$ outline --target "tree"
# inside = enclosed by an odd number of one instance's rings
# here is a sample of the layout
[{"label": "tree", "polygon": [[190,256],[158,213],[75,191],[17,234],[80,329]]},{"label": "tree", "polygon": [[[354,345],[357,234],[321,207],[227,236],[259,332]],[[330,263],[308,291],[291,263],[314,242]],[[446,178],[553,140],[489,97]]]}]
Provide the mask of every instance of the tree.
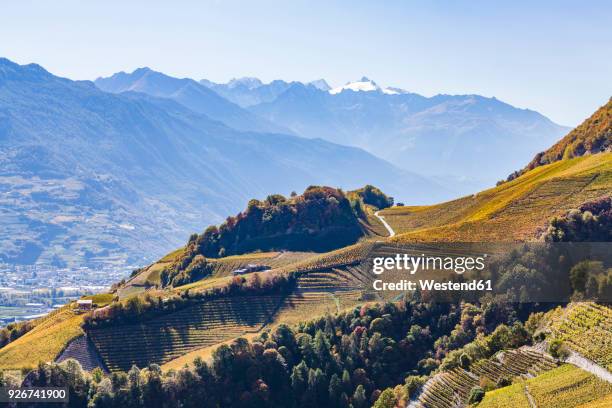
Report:
[{"label": "tree", "polygon": [[397,402],[397,399],[392,389],[388,388],[388,389],[384,390],[379,397],[373,406],[373,408],[394,408]]},{"label": "tree", "polygon": [[308,380],[309,368],[303,360],[293,368],[292,373],[290,377],[291,382],[291,386],[294,391],[295,395],[300,395],[304,393],[307,388],[308,384]]},{"label": "tree", "polygon": [[485,392],[481,387],[477,386],[471,389],[469,394],[468,401],[469,404],[475,404],[481,402],[485,395]]},{"label": "tree", "polygon": [[342,392],[342,385],[340,379],[337,374],[334,373],[331,378],[329,384],[329,400],[331,404],[335,406],[339,403]]},{"label": "tree", "polygon": [[349,393],[352,389],[352,383],[350,374],[346,368],[343,372],[342,377],[342,386],[345,392]]},{"label": "tree", "polygon": [[142,391],[142,397],[143,403],[146,407],[157,408],[162,408],[164,401],[164,395],[162,387],[162,374],[160,366],[156,364],[151,364],[146,371],[145,377],[146,379],[143,384]]},{"label": "tree", "polygon": [[585,293],[586,289],[586,285],[589,279],[589,277],[603,274],[603,266],[602,262],[598,261],[592,261],[586,260],[578,263],[570,269],[570,280],[573,290],[577,292]]},{"label": "tree", "polygon": [[471,359],[467,354],[463,353],[461,355],[459,359],[459,363],[462,369],[468,370],[471,364]]},{"label": "tree", "polygon": [[366,408],[367,404],[367,400],[364,386],[360,384],[361,385],[358,385],[353,395],[352,401],[355,408]]}]

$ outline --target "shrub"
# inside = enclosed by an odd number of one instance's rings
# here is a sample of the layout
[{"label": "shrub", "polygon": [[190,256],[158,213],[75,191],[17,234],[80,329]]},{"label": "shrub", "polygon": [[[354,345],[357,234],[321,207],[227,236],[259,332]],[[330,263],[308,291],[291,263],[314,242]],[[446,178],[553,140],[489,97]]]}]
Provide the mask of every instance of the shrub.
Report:
[{"label": "shrub", "polygon": [[466,370],[467,370],[470,368],[471,362],[471,358],[466,354],[464,353],[460,355],[459,362],[460,367]]},{"label": "shrub", "polygon": [[608,242],[612,241],[612,197],[606,196],[595,200],[583,203],[578,209],[570,210],[565,216],[553,218],[544,236],[545,241],[556,242]]},{"label": "shrub", "polygon": [[569,356],[569,352],[563,343],[562,340],[558,339],[552,339],[548,346],[548,352],[554,357],[562,360],[568,357]]},{"label": "shrub", "polygon": [[371,185],[367,185],[362,188],[350,192],[349,195],[355,195],[360,198],[363,203],[366,204],[371,205],[379,209],[387,208],[392,206],[394,201],[392,197],[390,197],[385,194],[379,189]]},{"label": "shrub", "polygon": [[469,404],[476,404],[480,402],[481,402],[485,395],[485,392],[481,387],[477,386],[471,389],[469,394],[468,401]]},{"label": "shrub", "polygon": [[509,386],[512,384],[512,380],[510,378],[506,377],[501,377],[497,382],[497,387],[500,388],[504,387]]},{"label": "shrub", "polygon": [[388,388],[382,392],[378,398],[372,408],[394,408],[397,402],[397,399],[392,389]]}]

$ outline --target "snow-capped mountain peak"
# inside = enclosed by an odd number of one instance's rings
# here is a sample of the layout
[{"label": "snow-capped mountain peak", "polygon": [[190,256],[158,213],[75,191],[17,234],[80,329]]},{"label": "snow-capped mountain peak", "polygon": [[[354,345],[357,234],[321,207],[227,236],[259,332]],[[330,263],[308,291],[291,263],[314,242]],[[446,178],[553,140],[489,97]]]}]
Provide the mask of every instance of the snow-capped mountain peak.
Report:
[{"label": "snow-capped mountain peak", "polygon": [[308,83],[308,85],[311,85],[318,89],[322,91],[328,91],[332,89],[324,79],[317,79],[319,80],[315,80]]},{"label": "snow-capped mountain peak", "polygon": [[380,92],[386,94],[398,94],[399,92],[392,88],[382,88],[373,81],[364,76],[358,81],[350,82],[343,86],[334,88],[328,91],[331,94],[338,94],[344,91],[349,90],[355,92]]},{"label": "snow-capped mountain peak", "polygon": [[229,81],[227,85],[231,88],[233,88],[240,85],[244,86],[248,89],[255,89],[263,85],[263,84],[258,78],[252,77],[244,77],[240,78],[235,78]]}]

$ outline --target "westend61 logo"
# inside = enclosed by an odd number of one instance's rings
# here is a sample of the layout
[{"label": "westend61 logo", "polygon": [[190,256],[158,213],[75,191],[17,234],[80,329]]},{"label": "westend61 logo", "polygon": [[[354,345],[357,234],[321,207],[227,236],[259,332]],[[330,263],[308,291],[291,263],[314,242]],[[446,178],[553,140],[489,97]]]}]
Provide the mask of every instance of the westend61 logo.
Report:
[{"label": "westend61 logo", "polygon": [[[485,268],[486,253],[480,256],[434,256],[422,254],[417,256],[406,254],[398,254],[390,257],[373,257],[372,271],[376,276],[390,271],[413,275],[421,271],[431,271],[452,272],[458,275],[462,275],[467,271],[482,272]],[[373,289],[377,291],[414,291],[418,289],[430,291],[492,291],[492,284],[490,280],[474,279],[467,282],[455,282],[449,279],[442,281],[434,279],[420,279],[416,281],[404,279],[393,282],[386,282],[381,279],[377,279],[373,281]]]}]

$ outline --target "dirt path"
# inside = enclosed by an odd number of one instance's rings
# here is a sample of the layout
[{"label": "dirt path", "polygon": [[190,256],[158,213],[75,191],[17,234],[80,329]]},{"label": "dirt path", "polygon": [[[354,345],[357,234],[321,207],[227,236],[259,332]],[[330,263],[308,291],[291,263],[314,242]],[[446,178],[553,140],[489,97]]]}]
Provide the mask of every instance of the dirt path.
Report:
[{"label": "dirt path", "polygon": [[381,211],[376,211],[374,214],[381,222],[385,227],[389,233],[389,237],[392,237],[396,235],[394,231],[389,224],[385,221],[384,216],[379,215],[379,212]]},{"label": "dirt path", "polygon": [[591,373],[601,379],[610,383],[612,383],[612,374],[605,368],[586,358],[582,356],[578,353],[570,349],[570,356],[563,361],[574,365],[586,371]]},{"label": "dirt path", "polygon": [[527,398],[531,408],[537,408],[537,404],[536,404],[534,399],[530,392],[529,388],[527,384],[525,384],[524,387],[524,391],[526,398]]},{"label": "dirt path", "polygon": [[[571,364],[592,374],[605,381],[612,383],[612,373],[602,366],[586,358],[575,351],[568,348],[569,356],[561,361]],[[527,348],[548,354],[548,343],[544,341]]]}]

